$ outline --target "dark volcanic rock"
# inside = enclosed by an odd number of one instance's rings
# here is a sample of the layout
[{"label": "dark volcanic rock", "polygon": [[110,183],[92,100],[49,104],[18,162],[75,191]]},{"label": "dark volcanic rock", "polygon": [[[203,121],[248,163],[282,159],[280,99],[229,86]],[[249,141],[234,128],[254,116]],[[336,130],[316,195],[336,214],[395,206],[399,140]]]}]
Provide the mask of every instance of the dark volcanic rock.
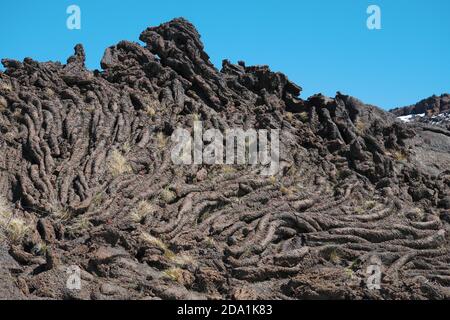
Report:
[{"label": "dark volcanic rock", "polygon": [[[85,53],[80,44],[66,63],[3,60],[6,71],[0,75],[0,186],[5,201],[0,203],[1,238],[6,250],[0,251],[0,259],[9,263],[0,265],[0,298],[153,299],[235,298],[240,299],[330,298],[413,299],[449,298],[448,195],[450,191],[450,131],[400,123],[394,115],[338,92],[334,98],[318,94],[305,100],[299,97],[302,89],[281,73],[271,71],[268,66],[248,66],[224,61],[220,71],[211,64],[195,27],[183,18],[144,30],[140,38],[146,45],[123,41],[107,49],[101,62],[103,71],[91,72],[84,67]],[[174,165],[170,156],[173,145],[170,136],[177,127],[192,128],[193,120],[201,120],[205,128],[280,129],[280,172],[270,177],[263,176],[254,166]],[[368,268],[375,255],[382,268],[381,290],[369,290],[366,285]],[[70,271],[79,268],[82,288],[78,291],[66,286]],[[439,102],[440,111],[447,101],[444,95]]]},{"label": "dark volcanic rock", "polygon": [[20,283],[20,279],[14,277],[12,273],[15,271],[20,271],[20,266],[8,253],[8,251],[3,244],[0,244],[0,297],[3,301],[3,299],[15,299],[13,300],[25,299],[25,294],[21,291],[19,281]]},{"label": "dark volcanic rock", "polygon": [[443,112],[450,111],[450,94],[444,94],[440,96],[433,96],[423,100],[414,105],[398,108],[391,110],[391,112],[398,116],[405,116],[413,114],[419,114],[436,115]]},{"label": "dark volcanic rock", "polygon": [[398,116],[401,121],[412,124],[416,124],[423,127],[423,126],[428,127],[429,130],[438,130],[442,127],[446,132],[450,130],[450,94],[444,94],[439,97],[433,96],[418,103],[412,106],[394,109],[390,111],[392,113]]},{"label": "dark volcanic rock", "polygon": [[446,197],[442,199],[439,203],[440,207],[441,207],[445,209],[450,209],[450,196],[446,196]]}]

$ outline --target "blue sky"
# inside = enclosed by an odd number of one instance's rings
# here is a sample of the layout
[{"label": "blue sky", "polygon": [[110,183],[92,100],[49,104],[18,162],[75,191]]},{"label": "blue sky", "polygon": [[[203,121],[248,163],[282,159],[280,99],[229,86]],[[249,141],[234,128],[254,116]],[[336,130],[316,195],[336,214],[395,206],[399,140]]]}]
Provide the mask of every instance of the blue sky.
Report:
[{"label": "blue sky", "polygon": [[[220,67],[222,59],[230,59],[233,63],[243,59],[248,64],[267,64],[275,71],[281,71],[303,88],[302,98],[319,92],[333,97],[337,91],[355,96],[366,102],[386,108],[411,104],[431,95],[450,92],[450,1],[446,0],[277,0],[229,0],[223,1],[201,0],[182,1],[172,0],[129,0],[125,1],[113,0],[11,0],[2,2],[0,24],[0,56],[22,60],[25,56],[40,61],[57,60],[65,62],[76,43],[84,43],[87,55],[87,64],[90,69],[100,68],[99,63],[105,48],[122,40],[138,41],[139,34],[148,26],[154,26],[176,17],[183,16],[195,24],[201,35],[207,52],[216,66]],[[66,7],[75,3],[81,8],[82,30],[67,30],[66,25]],[[382,14],[382,30],[368,30],[366,26],[367,15],[366,10],[371,3],[380,6]]]}]

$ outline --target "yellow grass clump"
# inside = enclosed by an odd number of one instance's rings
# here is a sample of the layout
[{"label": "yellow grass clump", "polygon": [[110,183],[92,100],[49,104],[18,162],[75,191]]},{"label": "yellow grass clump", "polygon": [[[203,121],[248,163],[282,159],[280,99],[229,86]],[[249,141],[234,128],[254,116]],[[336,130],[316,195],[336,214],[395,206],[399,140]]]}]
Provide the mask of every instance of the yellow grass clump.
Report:
[{"label": "yellow grass clump", "polygon": [[119,151],[115,150],[111,153],[108,163],[108,168],[113,177],[116,177],[126,173],[130,173],[132,170],[131,166],[129,165],[127,160]]}]

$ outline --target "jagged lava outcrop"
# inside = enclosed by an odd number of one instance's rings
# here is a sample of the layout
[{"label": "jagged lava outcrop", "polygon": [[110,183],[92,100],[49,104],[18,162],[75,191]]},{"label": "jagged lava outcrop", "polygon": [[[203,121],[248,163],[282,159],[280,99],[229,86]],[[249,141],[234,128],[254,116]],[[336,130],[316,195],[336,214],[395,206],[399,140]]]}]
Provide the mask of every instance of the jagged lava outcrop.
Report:
[{"label": "jagged lava outcrop", "polygon": [[[0,297],[31,299],[219,299],[437,299],[450,297],[449,236],[450,210],[450,132],[444,128],[432,131],[402,123],[394,115],[339,92],[333,99],[319,94],[306,99],[300,98],[301,88],[281,73],[271,71],[268,66],[248,66],[224,61],[220,71],[211,63],[194,25],[183,19],[176,19],[144,31],[139,38],[146,44],[124,41],[107,49],[101,62],[102,70],[86,70],[84,48],[79,44],[67,63],[1,60],[6,69],[0,76],[0,189],[4,199],[0,207],[2,241],[0,247]],[[177,127],[191,128],[193,121],[201,119],[205,128],[280,129],[280,173],[270,177],[259,175],[260,168],[251,166],[194,165],[186,166],[174,165],[170,159],[171,135]],[[382,269],[381,290],[369,290],[366,285],[368,265],[374,263],[373,256],[378,257]],[[81,268],[81,290],[68,290],[66,282],[70,265]]]}]

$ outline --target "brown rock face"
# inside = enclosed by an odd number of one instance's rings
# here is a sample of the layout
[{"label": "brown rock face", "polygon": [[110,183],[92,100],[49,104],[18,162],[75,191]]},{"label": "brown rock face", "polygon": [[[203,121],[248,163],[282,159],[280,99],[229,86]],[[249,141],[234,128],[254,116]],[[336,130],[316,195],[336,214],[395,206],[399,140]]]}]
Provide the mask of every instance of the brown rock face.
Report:
[{"label": "brown rock face", "polygon": [[[394,115],[340,93],[333,98],[317,95],[304,100],[299,97],[302,89],[281,73],[272,72],[267,66],[248,66],[224,61],[220,71],[211,64],[195,27],[183,18],[144,30],[140,38],[146,45],[123,41],[107,49],[101,63],[103,71],[88,71],[84,65],[84,50],[79,44],[66,64],[48,62],[1,60],[7,71],[0,74],[0,189],[4,199],[0,204],[1,239],[0,262],[0,298],[155,299],[258,299],[319,298],[346,299],[449,298],[450,273],[448,199],[450,192],[450,132],[444,129],[430,130],[422,126],[410,126],[396,121]],[[175,165],[170,158],[174,143],[169,136],[179,127],[191,129],[196,120],[202,121],[204,129],[215,128],[223,131],[230,128],[280,129],[280,172],[268,177],[261,175],[258,167],[247,165]],[[371,288],[367,270],[373,270],[374,260],[380,271],[380,290]],[[69,286],[72,275],[81,277],[79,289]]]},{"label": "brown rock face", "polygon": [[404,116],[412,114],[417,114],[436,115],[440,113],[446,112],[450,111],[450,94],[444,94],[440,96],[434,95],[415,104],[410,106],[394,109],[390,111],[398,116]]}]

